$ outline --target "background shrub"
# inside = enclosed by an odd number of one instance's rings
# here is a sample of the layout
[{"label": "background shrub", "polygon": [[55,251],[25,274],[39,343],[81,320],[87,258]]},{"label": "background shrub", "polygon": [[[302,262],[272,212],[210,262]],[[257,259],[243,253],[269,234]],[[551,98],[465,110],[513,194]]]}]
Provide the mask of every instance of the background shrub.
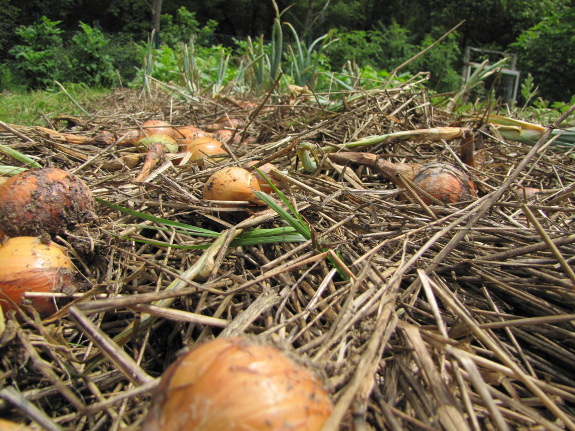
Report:
[{"label": "background shrub", "polygon": [[52,86],[54,80],[60,80],[69,70],[69,58],[65,53],[62,35],[63,31],[57,27],[62,21],[53,21],[46,17],[42,17],[38,23],[30,26],[19,26],[15,32],[22,39],[20,43],[12,47],[10,53],[15,61],[11,65],[19,72],[29,87],[34,89]]}]

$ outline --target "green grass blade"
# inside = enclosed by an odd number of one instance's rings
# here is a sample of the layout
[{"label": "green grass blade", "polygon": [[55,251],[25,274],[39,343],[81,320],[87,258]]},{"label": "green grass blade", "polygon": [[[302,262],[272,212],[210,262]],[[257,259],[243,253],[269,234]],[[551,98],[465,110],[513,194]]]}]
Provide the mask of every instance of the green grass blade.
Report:
[{"label": "green grass blade", "polygon": [[0,152],[12,158],[21,162],[27,166],[33,168],[41,168],[42,166],[35,160],[26,155],[3,144],[0,144]]},{"label": "green grass blade", "polygon": [[17,167],[5,165],[0,165],[0,175],[7,176],[11,176],[25,171],[29,169],[22,167]]},{"label": "green grass blade", "polygon": [[209,248],[211,244],[191,245],[184,245],[172,244],[161,241],[155,241],[157,240],[139,238],[131,237],[125,237],[124,239],[130,240],[138,243],[151,245],[158,247],[164,247],[176,249],[193,250],[198,250],[205,249]]},{"label": "green grass blade", "polygon": [[[178,228],[184,231],[188,234],[192,233],[200,236],[217,237],[221,235],[217,232],[205,229],[179,222],[169,220],[143,213],[106,201],[100,198],[95,198],[97,202],[127,214],[146,220],[166,225],[171,227]],[[148,225],[146,228],[150,228]]]},{"label": "green grass blade", "polygon": [[[298,233],[307,239],[311,239],[311,232],[308,226],[302,221],[301,216],[295,218],[282,207],[272,198],[264,192],[257,191],[256,194],[257,198],[261,200],[272,209]],[[291,207],[290,210],[295,213]]]},{"label": "green grass blade", "polygon": [[271,228],[263,228],[255,229],[248,231],[242,233],[238,238],[255,238],[275,236],[295,234],[295,230],[291,227],[285,227]]},{"label": "green grass blade", "polygon": [[[284,194],[278,189],[274,183],[270,181],[266,174],[261,171],[256,169],[272,188],[277,195],[279,196],[282,201],[295,216],[301,225],[303,225],[309,232],[309,227],[307,226],[307,222],[301,216],[293,206]],[[270,198],[276,206],[285,212],[281,207],[279,207],[275,201],[271,198]],[[259,192],[255,193],[261,193],[265,195],[265,193]]]}]

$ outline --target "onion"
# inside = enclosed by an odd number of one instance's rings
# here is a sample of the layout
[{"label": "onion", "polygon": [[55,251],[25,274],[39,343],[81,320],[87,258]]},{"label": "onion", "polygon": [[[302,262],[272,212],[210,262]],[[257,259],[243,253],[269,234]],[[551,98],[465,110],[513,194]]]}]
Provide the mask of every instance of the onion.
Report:
[{"label": "onion", "polygon": [[3,431],[31,431],[31,428],[28,427],[22,424],[17,423],[10,421],[9,420],[0,418],[0,430]]},{"label": "onion", "polygon": [[[328,155],[330,159],[337,163],[357,163],[373,167],[380,174],[399,186],[403,186],[402,182],[399,177],[400,174],[426,192],[444,203],[455,203],[471,199],[477,196],[475,185],[464,172],[449,164],[434,162],[422,165],[414,163],[392,163],[375,154],[358,152],[342,152]],[[425,203],[430,203],[430,199],[425,196],[420,196]]]},{"label": "onion", "polygon": [[183,126],[176,129],[176,137],[178,141],[191,141],[198,138],[207,137],[212,137],[212,134],[204,131],[203,130],[193,126]]},{"label": "onion", "polygon": [[238,119],[225,117],[220,119],[216,122],[212,124],[205,126],[203,130],[210,132],[215,132],[222,129],[237,129],[244,126],[245,124],[244,120]]},{"label": "onion", "polygon": [[43,233],[58,235],[93,217],[94,199],[88,186],[78,177],[61,169],[53,168],[39,168],[22,172],[12,177],[0,186],[0,228],[9,236],[16,236],[39,235]]},{"label": "onion", "polygon": [[168,122],[161,120],[148,120],[141,124],[140,129],[128,131],[118,142],[124,144],[132,144],[142,153],[146,154],[142,168],[135,181],[143,181],[147,178],[166,152],[175,153],[178,151],[178,144],[176,138],[180,136]]},{"label": "onion", "polygon": [[226,167],[214,173],[207,181],[204,186],[203,193],[203,198],[207,200],[226,201],[247,201],[259,204],[261,203],[254,194],[255,191],[261,191],[259,183],[256,177],[246,169],[238,167]]},{"label": "onion", "polygon": [[[37,237],[20,236],[8,239],[0,248],[0,304],[4,312],[14,309],[13,303],[19,306],[23,304],[24,299],[23,295],[25,291],[34,292],[63,292],[68,294],[72,293],[77,289],[73,278],[76,272],[73,264],[66,254],[63,248],[52,242],[46,242]],[[47,315],[55,312],[56,308],[51,298],[32,298],[31,302],[35,309],[42,315]],[[13,302],[7,301],[7,297]]]},{"label": "onion", "polygon": [[138,181],[143,181],[149,176],[153,169],[162,158],[165,152],[174,153],[178,152],[178,144],[175,137],[176,135],[172,127],[166,122],[159,120],[150,120],[142,124],[143,134],[140,134],[138,138],[133,141],[135,146],[141,153],[147,153],[139,175],[133,180]]},{"label": "onion", "polygon": [[106,162],[102,164],[102,168],[111,171],[116,171],[127,168],[130,169],[134,168],[140,163],[143,156],[139,153],[120,153],[117,158]]},{"label": "onion", "polygon": [[[266,176],[274,185],[278,186],[278,182],[270,175],[269,175],[271,171],[277,169],[276,166],[271,163],[265,163],[257,168],[258,171],[254,170],[253,173],[256,177],[259,183],[261,190],[268,194],[273,192],[273,189],[266,180],[260,173],[261,172],[266,175]],[[259,162],[257,161],[250,161],[245,163],[244,167],[249,170],[253,166]]]},{"label": "onion", "polygon": [[[201,137],[188,141],[182,142],[181,150],[191,153],[190,161],[198,161],[209,157],[211,158],[216,155],[220,155],[227,156],[228,154],[224,148],[222,142],[211,137]],[[214,158],[214,160],[221,160],[221,158]]]},{"label": "onion", "polygon": [[166,135],[171,137],[175,137],[176,135],[174,128],[172,127],[170,123],[162,120],[148,120],[144,122],[140,126],[142,130],[141,135],[145,135],[149,136],[154,135]]},{"label": "onion", "polygon": [[314,375],[302,366],[297,364],[272,346],[261,344],[246,338],[234,337],[217,339],[199,346],[176,360],[164,373],[154,397],[142,431],[319,431],[333,409],[329,396]]},{"label": "onion", "polygon": [[[413,179],[413,183],[432,196],[444,203],[455,203],[472,199],[476,195],[475,185],[464,172],[451,165],[444,163],[429,163],[422,166],[417,174]],[[430,203],[430,200],[422,195],[422,200],[426,203]]]}]

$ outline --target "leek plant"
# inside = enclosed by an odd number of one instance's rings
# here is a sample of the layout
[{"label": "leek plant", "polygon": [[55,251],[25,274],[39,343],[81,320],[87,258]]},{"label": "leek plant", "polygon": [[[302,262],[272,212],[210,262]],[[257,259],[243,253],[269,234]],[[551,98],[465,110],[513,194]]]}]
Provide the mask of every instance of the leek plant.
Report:
[{"label": "leek plant", "polygon": [[201,89],[201,72],[196,61],[196,56],[194,40],[192,37],[189,43],[182,46],[182,59],[183,57],[182,68],[183,78],[185,87],[189,94],[194,95]]},{"label": "leek plant", "polygon": [[151,79],[154,68],[154,45],[155,33],[156,32],[152,31],[148,40],[146,47],[146,51],[143,62],[142,72],[142,93],[145,95],[151,95]]},{"label": "leek plant", "polygon": [[306,86],[313,90],[316,88],[317,80],[319,73],[319,69],[321,58],[321,51],[338,39],[329,40],[329,34],[326,34],[314,40],[308,48],[305,43],[300,39],[295,29],[289,22],[285,24],[291,31],[294,41],[294,47],[289,43],[287,50],[290,60],[290,64],[292,71],[291,75],[295,83],[300,86]]},{"label": "leek plant", "polygon": [[458,103],[463,97],[471,92],[475,88],[483,84],[484,81],[490,76],[498,72],[509,60],[508,56],[492,64],[487,60],[481,63],[469,78],[462,86],[458,92],[450,99],[446,107],[446,111],[450,113],[454,112]]},{"label": "leek plant", "polygon": [[[534,145],[542,137],[546,130],[545,126],[499,115],[490,114],[485,119],[504,139],[517,141],[525,144]],[[550,139],[555,138],[552,143],[559,146],[575,147],[575,127],[563,129],[553,129],[550,135]]]}]

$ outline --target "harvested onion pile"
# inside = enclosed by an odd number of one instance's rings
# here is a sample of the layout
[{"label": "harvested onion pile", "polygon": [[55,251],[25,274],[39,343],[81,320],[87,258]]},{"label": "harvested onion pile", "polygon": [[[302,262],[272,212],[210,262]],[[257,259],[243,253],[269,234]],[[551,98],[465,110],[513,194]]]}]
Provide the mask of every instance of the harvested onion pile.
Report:
[{"label": "harvested onion pile", "polygon": [[258,343],[247,338],[236,337],[217,339],[197,347],[174,362],[165,372],[152,402],[143,431],[270,431],[319,431],[333,410],[331,400],[317,378],[302,366],[298,365],[274,347]]}]

